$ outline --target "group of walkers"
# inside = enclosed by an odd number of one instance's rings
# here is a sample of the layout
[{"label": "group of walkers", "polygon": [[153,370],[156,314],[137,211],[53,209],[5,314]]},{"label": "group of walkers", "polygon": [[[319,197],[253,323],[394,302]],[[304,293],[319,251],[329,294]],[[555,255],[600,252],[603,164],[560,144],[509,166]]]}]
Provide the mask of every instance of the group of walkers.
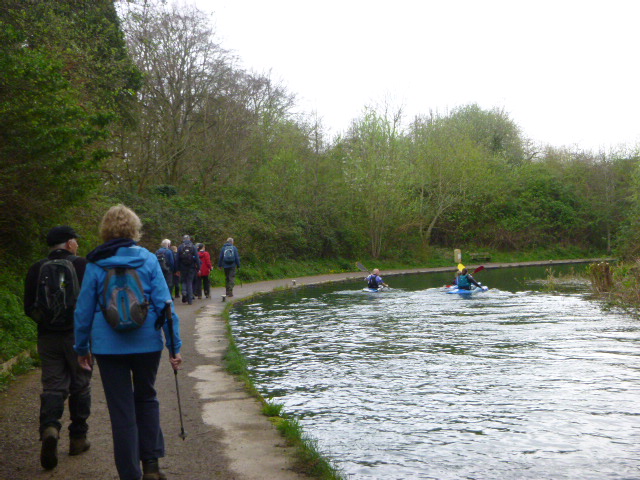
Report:
[{"label": "group of walkers", "polygon": [[[202,299],[203,293],[206,298],[210,298],[210,274],[213,268],[210,255],[206,250],[203,243],[194,244],[189,235],[184,235],[179,247],[172,246],[169,239],[162,240],[161,248],[156,251],[156,255],[161,266],[165,280],[170,291],[174,292],[176,298],[181,298],[183,303],[192,304],[194,299]],[[230,237],[222,247],[219,255],[218,267],[224,269],[226,297],[233,297],[233,289],[235,285],[236,272],[240,265],[240,258],[238,250],[234,243],[234,239]]]},{"label": "group of walkers", "polygon": [[[58,465],[58,444],[64,407],[67,400],[70,415],[69,436],[69,455],[79,455],[90,449],[87,421],[91,411],[91,378],[95,361],[98,365],[111,422],[115,463],[120,480],[160,480],[168,478],[159,468],[159,459],[165,456],[164,440],[160,424],[160,413],[155,384],[163,347],[168,348],[170,364],[175,372],[182,367],[180,321],[176,313],[171,289],[176,275],[182,284],[182,302],[192,304],[194,291],[199,297],[203,288],[206,298],[210,295],[209,274],[212,268],[210,258],[203,245],[197,250],[186,234],[179,248],[172,250],[169,240],[164,240],[156,255],[138,245],[142,224],[136,213],[122,204],[109,209],[103,217],[99,229],[103,243],[88,254],[86,259],[77,255],[79,235],[69,226],[54,227],[46,236],[50,254],[30,267],[25,280],[24,311],[37,322],[42,388],[39,421],[39,431],[41,443],[40,462],[44,469],[51,470]],[[233,296],[233,281],[241,260],[232,239],[228,239],[220,253],[219,266],[225,270],[227,296]],[[201,280],[193,289],[197,271]]]}]

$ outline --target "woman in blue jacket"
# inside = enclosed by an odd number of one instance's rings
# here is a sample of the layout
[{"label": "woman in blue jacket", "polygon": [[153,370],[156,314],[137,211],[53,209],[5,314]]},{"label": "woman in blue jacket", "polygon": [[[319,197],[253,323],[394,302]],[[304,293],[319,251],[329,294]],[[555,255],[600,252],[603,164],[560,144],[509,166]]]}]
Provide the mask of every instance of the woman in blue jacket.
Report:
[{"label": "woman in blue jacket", "polygon": [[[94,356],[98,364],[111,420],[115,462],[121,480],[161,480],[167,477],[159,470],[158,459],[165,455],[163,435],[160,427],[159,404],[155,389],[155,381],[163,346],[162,326],[167,347],[175,353],[169,359],[175,371],[181,366],[179,320],[175,312],[171,296],[158,261],[154,254],[136,244],[140,237],[141,221],[133,211],[121,204],[106,211],[100,226],[100,235],[104,243],[87,255],[88,262],[75,312],[75,348],[80,366],[91,371]],[[105,296],[105,282],[116,266],[133,269],[139,278],[144,297],[148,303],[148,312],[144,315],[147,306],[143,302],[130,309],[123,315],[118,313],[120,304],[114,307]],[[141,323],[139,327],[121,331],[114,329],[107,319],[113,323],[113,310],[120,319],[136,309]],[[165,309],[169,305],[173,313],[173,339],[167,324],[163,324]]]}]

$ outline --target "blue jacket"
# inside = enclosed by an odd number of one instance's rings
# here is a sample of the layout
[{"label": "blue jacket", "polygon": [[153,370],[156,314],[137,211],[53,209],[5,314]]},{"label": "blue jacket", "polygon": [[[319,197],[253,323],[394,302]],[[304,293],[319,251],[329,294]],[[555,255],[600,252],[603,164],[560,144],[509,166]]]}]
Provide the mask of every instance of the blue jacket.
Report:
[{"label": "blue jacket", "polygon": [[[156,255],[141,247],[133,245],[118,248],[114,255],[88,263],[85,273],[75,311],[75,350],[77,354],[83,356],[91,352],[95,354],[115,354],[148,353],[162,350],[163,346],[162,332],[155,329],[155,323],[168,301],[172,301],[172,296],[168,288]],[[98,298],[103,292],[106,273],[104,269],[113,266],[129,266],[137,269],[146,296],[150,304],[149,312],[145,323],[138,329],[125,332],[116,332],[106,321],[100,309]],[[180,322],[172,302],[174,338],[175,336],[175,353],[179,353],[181,345],[180,334]],[[168,324],[164,323],[164,339],[170,339]]]},{"label": "blue jacket", "polygon": [[[240,259],[238,250],[235,246],[230,243],[225,243],[221,249],[219,259],[218,266],[225,268],[230,268],[235,266],[239,268],[240,266]],[[224,257],[225,248],[229,246],[232,247],[234,251],[234,257],[233,262],[225,262]]]}]

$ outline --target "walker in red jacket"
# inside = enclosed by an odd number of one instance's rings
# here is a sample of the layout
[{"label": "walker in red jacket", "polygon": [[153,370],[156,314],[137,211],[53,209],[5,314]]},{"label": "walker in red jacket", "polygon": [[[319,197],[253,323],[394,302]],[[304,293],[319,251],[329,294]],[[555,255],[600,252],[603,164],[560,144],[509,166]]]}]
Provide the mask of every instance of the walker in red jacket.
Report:
[{"label": "walker in red jacket", "polygon": [[194,289],[194,295],[199,299],[201,299],[203,289],[206,298],[210,298],[210,282],[209,275],[212,269],[210,254],[205,249],[204,244],[199,244],[198,254],[200,259],[201,266],[196,279],[196,285]]}]

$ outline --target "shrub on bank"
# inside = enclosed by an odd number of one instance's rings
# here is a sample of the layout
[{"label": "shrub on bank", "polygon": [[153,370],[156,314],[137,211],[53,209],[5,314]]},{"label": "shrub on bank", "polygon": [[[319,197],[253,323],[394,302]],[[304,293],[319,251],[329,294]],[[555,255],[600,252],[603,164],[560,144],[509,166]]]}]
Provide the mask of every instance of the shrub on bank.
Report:
[{"label": "shrub on bank", "polygon": [[7,361],[23,351],[31,349],[35,344],[37,340],[37,330],[35,322],[23,313],[23,306],[22,299],[14,293],[0,287],[0,362]]}]

